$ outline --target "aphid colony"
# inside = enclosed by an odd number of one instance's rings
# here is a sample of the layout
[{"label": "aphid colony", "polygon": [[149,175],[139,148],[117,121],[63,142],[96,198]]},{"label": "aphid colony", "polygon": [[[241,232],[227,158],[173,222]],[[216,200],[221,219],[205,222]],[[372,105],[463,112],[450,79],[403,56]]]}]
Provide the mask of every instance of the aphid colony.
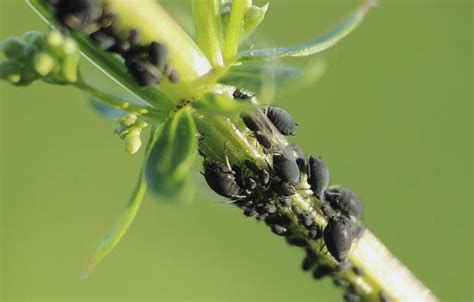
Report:
[{"label": "aphid colony", "polygon": [[[362,204],[356,194],[349,189],[337,187],[329,187],[329,170],[321,158],[311,156],[306,158],[299,146],[293,145],[281,146],[278,140],[278,135],[295,135],[297,125],[289,113],[280,108],[271,106],[261,111],[241,116],[242,122],[272,161],[262,168],[252,161],[246,160],[240,164],[223,163],[210,160],[205,158],[203,174],[208,184],[216,193],[229,199],[243,210],[244,215],[263,221],[268,225],[273,233],[285,237],[289,244],[306,248],[307,253],[302,266],[305,271],[312,270],[315,278],[319,279],[328,275],[333,276],[336,284],[347,289],[345,296],[346,301],[359,301],[360,297],[350,286],[348,282],[337,277],[337,275],[352,267],[346,259],[354,241],[361,236],[364,229],[358,221],[362,216]],[[321,209],[329,220],[323,231],[313,220],[313,216],[291,202],[297,190],[308,190],[307,184],[313,194],[321,203]],[[307,247],[313,240],[319,240],[339,264],[335,269],[328,265],[320,262],[317,255]],[[252,96],[244,91],[237,89],[233,94],[235,101],[251,101]],[[297,222],[291,220],[290,216],[283,213],[289,213],[297,218]],[[297,227],[302,227],[305,232],[297,231]],[[351,268],[361,274],[356,267]]]},{"label": "aphid colony", "polygon": [[91,39],[99,48],[119,55],[124,59],[125,65],[129,73],[137,82],[141,87],[147,87],[158,85],[163,77],[167,77],[173,84],[179,81],[179,77],[176,71],[168,62],[168,54],[165,46],[156,41],[153,41],[146,45],[139,44],[139,32],[133,29],[129,31],[123,30],[117,27],[115,23],[115,16],[107,12],[107,7],[105,1],[93,0],[44,0],[52,9],[56,17],[63,25],[71,30],[83,30],[88,33]]}]

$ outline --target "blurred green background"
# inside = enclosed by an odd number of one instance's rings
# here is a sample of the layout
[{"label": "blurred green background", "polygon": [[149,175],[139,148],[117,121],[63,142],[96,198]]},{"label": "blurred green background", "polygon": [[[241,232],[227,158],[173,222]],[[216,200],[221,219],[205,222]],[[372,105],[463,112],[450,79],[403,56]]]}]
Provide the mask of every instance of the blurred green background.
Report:
[{"label": "blurred green background", "polygon": [[[0,300],[118,300],[291,301],[339,301],[342,294],[327,280],[317,283],[299,269],[303,251],[288,246],[263,226],[245,217],[232,207],[224,204],[202,185],[194,203],[187,205],[170,205],[147,199],[136,221],[118,248],[98,267],[89,280],[79,280],[79,272],[124,207],[135,182],[142,155],[130,156],[123,152],[123,143],[112,133],[115,123],[97,116],[76,90],[37,84],[24,89],[14,88],[2,82],[0,86],[1,98],[1,209]],[[308,153],[322,155],[331,169],[333,183],[343,184],[357,191],[365,203],[365,223],[399,258],[444,301],[471,301],[473,260],[472,163],[473,4],[469,1],[384,1],[351,36],[324,54],[330,67],[326,76],[313,87],[298,91],[276,103],[290,110],[300,125],[296,139]],[[269,13],[259,32],[276,45],[298,42],[326,29],[354,8],[357,1],[287,1],[272,1]],[[0,39],[34,29],[46,29],[43,23],[20,0],[0,0]]]}]

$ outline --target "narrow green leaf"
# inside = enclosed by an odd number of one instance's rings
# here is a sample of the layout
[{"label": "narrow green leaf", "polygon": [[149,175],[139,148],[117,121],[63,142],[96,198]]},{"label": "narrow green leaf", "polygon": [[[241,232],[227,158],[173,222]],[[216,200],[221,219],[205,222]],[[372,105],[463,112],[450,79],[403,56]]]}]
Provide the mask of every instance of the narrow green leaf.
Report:
[{"label": "narrow green leaf", "polygon": [[192,0],[192,4],[193,16],[198,45],[210,61],[214,67],[223,66],[224,63],[222,53],[223,35],[220,8],[220,0]]},{"label": "narrow green leaf", "polygon": [[216,115],[233,116],[243,112],[248,112],[253,111],[254,107],[251,103],[245,102],[238,102],[230,98],[223,95],[219,95],[211,93],[208,93],[199,100],[197,100],[192,103],[194,108],[200,112],[205,114]]},{"label": "narrow green leaf", "polygon": [[335,27],[324,34],[306,43],[298,45],[293,47],[250,50],[244,51],[239,53],[239,61],[256,60],[261,60],[266,61],[286,57],[297,57],[313,55],[321,52],[333,46],[350,33],[361,23],[369,10],[375,4],[376,0],[367,0],[364,4],[357,9],[354,13],[345,19]]},{"label": "narrow green leaf", "polygon": [[[145,163],[144,163],[140,172],[139,178],[129,202],[128,206],[114,227],[102,242],[98,249],[89,262],[81,275],[83,279],[87,278],[95,267],[113,250],[127,232],[137,213],[141,205],[147,190],[147,184],[144,173]],[[154,127],[150,135],[145,152],[145,159],[148,155],[155,135],[157,131]]]},{"label": "narrow green leaf", "polygon": [[184,181],[195,158],[197,153],[197,133],[195,123],[189,108],[183,108],[165,123],[162,130],[159,134],[150,152],[146,165],[145,173],[148,184],[151,190],[158,195],[167,198],[174,197],[175,193],[179,193],[179,189]]},{"label": "narrow green leaf", "polygon": [[237,53],[238,47],[240,41],[244,16],[248,8],[249,4],[246,0],[233,0],[226,32],[224,50],[224,57],[226,64],[232,61],[235,57]]},{"label": "narrow green leaf", "polygon": [[259,100],[263,103],[267,104],[272,102],[275,96],[281,96],[286,94],[291,91],[304,88],[310,86],[319,80],[324,74],[326,70],[326,63],[321,59],[310,60],[304,67],[300,67],[288,65],[263,63],[245,64],[232,67],[226,75],[221,79],[221,83],[246,89],[257,93]]}]

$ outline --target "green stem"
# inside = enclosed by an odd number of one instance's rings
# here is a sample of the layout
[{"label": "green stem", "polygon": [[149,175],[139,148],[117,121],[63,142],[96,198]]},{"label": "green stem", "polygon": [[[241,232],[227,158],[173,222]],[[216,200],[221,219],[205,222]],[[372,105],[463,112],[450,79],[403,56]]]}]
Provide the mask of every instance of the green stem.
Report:
[{"label": "green stem", "polygon": [[234,0],[232,3],[231,11],[227,28],[225,39],[224,53],[224,57],[226,65],[229,65],[235,58],[238,50],[238,46],[240,41],[240,37],[242,30],[242,24],[245,13],[248,5],[246,0]]}]

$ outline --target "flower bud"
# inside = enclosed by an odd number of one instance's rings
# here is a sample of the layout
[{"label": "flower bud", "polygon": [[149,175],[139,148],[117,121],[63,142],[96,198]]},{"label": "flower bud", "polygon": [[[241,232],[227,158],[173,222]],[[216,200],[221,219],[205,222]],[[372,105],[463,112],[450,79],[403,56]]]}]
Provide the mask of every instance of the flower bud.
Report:
[{"label": "flower bud", "polygon": [[31,32],[26,32],[23,36],[23,40],[30,46],[37,49],[43,49],[45,45],[45,34],[41,32],[33,31],[29,31]]},{"label": "flower bud", "polygon": [[7,58],[19,60],[20,61],[24,58],[27,45],[21,38],[17,37],[8,37],[2,44],[2,50]]},{"label": "flower bud", "polygon": [[123,117],[119,119],[118,120],[118,121],[120,125],[125,127],[129,127],[135,124],[136,123],[138,118],[137,115],[133,114],[129,114],[129,115]]},{"label": "flower bud", "polygon": [[19,63],[12,61],[3,61],[5,62],[0,62],[0,78],[8,81],[13,84],[16,84],[20,82],[21,78],[21,67]]},{"label": "flower bud", "polygon": [[34,68],[37,73],[42,76],[46,76],[47,75],[53,70],[55,63],[54,59],[49,55],[45,53],[40,53],[35,56],[33,63]]},{"label": "flower bud", "polygon": [[130,133],[129,132],[125,138],[125,144],[126,152],[130,154],[133,154],[139,151],[142,145],[142,141],[140,137],[141,131],[140,129],[134,129],[136,130],[132,130]]}]

